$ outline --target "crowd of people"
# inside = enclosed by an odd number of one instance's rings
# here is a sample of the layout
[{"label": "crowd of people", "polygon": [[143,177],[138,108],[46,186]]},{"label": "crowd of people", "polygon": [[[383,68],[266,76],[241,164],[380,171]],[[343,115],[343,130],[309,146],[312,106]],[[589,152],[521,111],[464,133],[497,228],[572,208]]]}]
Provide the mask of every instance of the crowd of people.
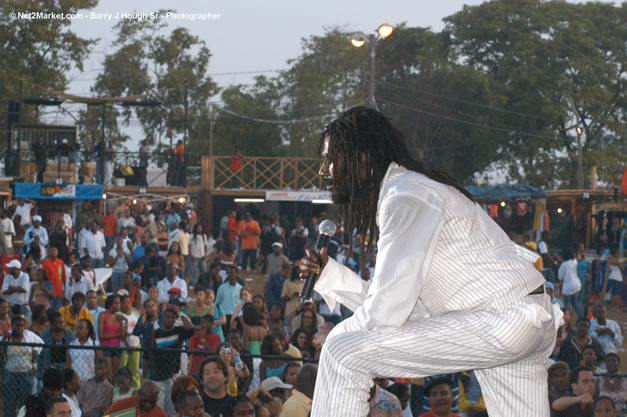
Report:
[{"label": "crowd of people", "polygon": [[[42,217],[35,201],[21,200],[1,213],[0,254],[8,255],[0,303],[0,324],[2,372],[2,415],[93,417],[132,410],[147,416],[249,416],[304,417],[309,415],[316,381],[316,362],[329,329],[353,313],[338,304],[332,310],[319,295],[299,305],[301,282],[298,278],[298,263],[318,237],[318,219],[296,219],[294,226],[277,216],[254,216],[234,210],[224,214],[215,238],[203,230],[193,205],[170,203],[109,205],[102,216],[95,205],[85,203],[75,215],[63,211]],[[589,311],[578,295],[586,272],[579,251],[565,250],[560,259],[551,249],[548,234],[541,241],[521,243],[542,255],[536,267],[548,277],[546,287],[555,304],[560,302],[567,322],[559,329],[554,353],[548,364],[551,406],[555,416],[618,416],[625,409],[627,378],[619,377],[621,326],[606,317],[608,307],[600,301]],[[374,379],[369,401],[371,416],[463,416],[472,417],[487,416],[479,382],[473,370],[457,374],[440,375],[412,381],[390,377]],[[376,250],[350,236],[339,216],[337,232],[329,246],[328,255],[352,267],[366,282],[376,275]],[[611,250],[606,258],[612,279],[621,283],[626,269]],[[254,291],[250,281],[241,277],[246,270],[263,282],[263,291]],[[612,298],[611,309],[620,306],[620,300]]]}]

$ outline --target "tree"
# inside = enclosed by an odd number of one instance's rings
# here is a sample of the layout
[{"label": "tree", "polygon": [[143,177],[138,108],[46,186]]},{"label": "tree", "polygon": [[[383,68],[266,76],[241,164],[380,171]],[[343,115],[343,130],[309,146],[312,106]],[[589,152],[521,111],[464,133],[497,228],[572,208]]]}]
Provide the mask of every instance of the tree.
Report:
[{"label": "tree", "polygon": [[[59,2],[40,0],[4,0],[0,6],[0,122],[3,126],[7,126],[7,104],[9,99],[16,99],[19,95],[19,80],[23,80],[23,96],[49,97],[48,89],[63,91],[67,84],[66,72],[75,67],[82,71],[84,59],[88,56],[90,47],[97,40],[81,38],[69,29],[72,20],[59,18],[61,14],[66,15],[82,10],[94,8],[98,4],[98,0],[68,0]],[[55,13],[57,18],[41,18],[33,19],[19,18],[17,14],[33,11],[49,14]],[[21,119],[25,122],[36,122],[38,118],[37,110],[25,105]],[[9,17],[15,13],[15,18]]]},{"label": "tree", "polygon": [[[176,137],[182,140],[185,129],[185,103],[187,99],[188,112],[187,117],[188,141],[197,140],[196,134],[206,139],[207,134],[197,128],[197,124],[207,120],[208,114],[207,104],[210,97],[218,92],[217,86],[207,74],[211,54],[204,41],[193,35],[186,28],[176,28],[167,35],[161,34],[168,26],[158,17],[154,19],[141,20],[123,19],[115,27],[117,38],[113,45],[118,48],[116,52],[105,57],[104,70],[98,77],[94,91],[103,96],[122,96],[140,94],[148,94],[150,98],[161,103],[161,106],[131,107],[115,111],[124,117],[126,123],[135,115],[139,121],[146,135],[155,137],[160,126],[163,112],[168,113],[164,129],[171,129]],[[167,11],[161,9],[158,14],[163,17]]]},{"label": "tree", "polygon": [[[282,142],[280,125],[271,123],[264,123],[235,116],[235,114],[246,115],[252,118],[256,118],[273,120],[277,118],[276,110],[280,97],[275,96],[279,88],[270,80],[263,76],[257,77],[254,86],[233,86],[222,91],[223,109],[220,113],[215,123],[214,134],[214,155],[229,155],[236,151],[255,156],[280,156],[285,154],[285,148]],[[193,136],[197,139],[191,144],[194,153],[209,154],[209,118],[207,114],[198,125],[198,132]]]},{"label": "tree", "polygon": [[425,28],[409,28],[402,24],[396,27],[394,33],[377,45],[377,100],[382,111],[391,118],[407,138],[407,144],[414,157],[423,160],[429,167],[446,171],[462,182],[470,182],[476,173],[486,169],[495,160],[499,158],[499,150],[506,138],[502,131],[491,129],[490,126],[498,122],[482,108],[472,104],[471,100],[491,105],[499,105],[502,98],[489,77],[469,67],[455,64],[452,58],[451,43],[447,33],[435,33]]},{"label": "tree", "polygon": [[[602,157],[610,151],[624,163],[627,159],[625,121],[625,96],[624,79],[626,58],[624,44],[627,34],[625,24],[625,7],[602,3],[573,4],[559,1],[526,0],[514,2],[500,0],[473,7],[465,6],[463,10],[445,19],[456,50],[457,62],[471,67],[489,76],[496,81],[507,99],[504,106],[512,112],[503,120],[511,128],[511,139],[504,148],[502,162],[507,167],[510,180],[552,187],[561,186],[573,186],[576,172],[576,134],[573,128],[575,111],[581,119],[587,140],[584,144],[584,173],[593,165],[599,165],[599,178],[611,183],[619,181],[621,171]],[[575,104],[575,109],[568,104],[571,97]]]}]

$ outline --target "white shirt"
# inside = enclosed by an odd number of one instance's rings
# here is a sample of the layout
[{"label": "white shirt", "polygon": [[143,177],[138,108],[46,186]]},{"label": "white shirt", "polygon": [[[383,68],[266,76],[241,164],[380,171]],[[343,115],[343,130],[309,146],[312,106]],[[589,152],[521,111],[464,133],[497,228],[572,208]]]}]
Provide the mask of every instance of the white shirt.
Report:
[{"label": "white shirt", "polygon": [[572,295],[580,291],[581,287],[581,282],[577,274],[577,263],[576,259],[571,259],[566,261],[562,262],[558,270],[558,279],[563,282],[562,291],[563,295],[567,296]]},{"label": "white shirt", "polygon": [[118,223],[121,228],[135,227],[135,222],[134,218],[130,217],[127,217],[123,216],[118,219]]},{"label": "white shirt", "polygon": [[[82,415],[82,411],[76,397],[76,393],[74,396],[74,399],[70,398],[66,393],[63,393],[63,397],[67,400],[70,406],[71,410],[71,416],[74,417],[81,417]],[[82,382],[82,377],[81,380]]]},{"label": "white shirt", "polygon": [[538,251],[543,255],[548,253],[548,248],[546,242],[542,241],[541,240],[538,244]]},{"label": "white shirt", "polygon": [[109,252],[109,256],[113,259],[113,265],[111,265],[113,272],[119,273],[120,272],[125,272],[128,270],[128,266],[126,257],[131,255],[130,251],[126,245],[123,245],[123,250],[124,256],[118,258],[117,247],[116,247]]},{"label": "white shirt", "polygon": [[46,257],[46,248],[48,244],[48,235],[47,231],[44,227],[40,225],[39,227],[31,226],[26,230],[24,237],[24,244],[26,247],[30,247],[35,238],[35,236],[39,236],[39,239],[42,256],[43,261]]},{"label": "white shirt", "polygon": [[9,218],[8,217],[4,219],[2,219],[1,224],[4,230],[6,247],[8,248],[12,248],[12,238],[15,234],[15,230],[13,221]]},{"label": "white shirt", "polygon": [[[606,319],[605,325],[600,325],[595,318],[590,324],[589,334],[592,338],[597,340],[603,349],[604,353],[607,354],[611,352],[617,353],[622,344],[623,339],[620,326],[615,320]],[[596,329],[600,328],[608,328],[614,332],[614,337],[610,337],[607,333],[600,336],[596,333]]]},{"label": "white shirt", "polygon": [[14,304],[23,305],[28,304],[30,289],[30,284],[29,275],[22,271],[16,279],[12,274],[6,274],[2,286],[2,292],[4,293],[11,286],[15,287],[19,287],[27,291],[23,293],[15,292],[7,296],[6,299],[9,304]]},{"label": "white shirt", "polygon": [[[85,382],[95,376],[95,350],[87,349],[70,349],[69,351],[72,362],[72,367],[79,375],[82,382]],[[69,345],[83,346],[96,346],[94,342],[90,337],[86,340],[85,344],[81,345],[77,336]],[[96,315],[93,319],[97,322]]]},{"label": "white shirt", "polygon": [[209,246],[207,236],[203,234],[201,234],[195,237],[192,233],[189,238],[190,244],[190,255],[195,258],[201,258],[208,255]]},{"label": "white shirt", "polygon": [[31,203],[25,203],[17,206],[14,215],[20,215],[21,217],[21,225],[25,226],[31,224],[31,210],[33,206]]},{"label": "white shirt", "polygon": [[63,220],[66,231],[68,229],[71,229],[73,226],[73,222],[72,218],[68,213],[64,213],[63,216]]},{"label": "white shirt", "polygon": [[103,249],[106,245],[105,239],[103,234],[99,230],[94,233],[90,232],[84,233],[82,242],[81,251],[82,256],[88,254],[91,258],[95,260],[99,260],[104,258]]},{"label": "white shirt", "polygon": [[82,275],[80,281],[77,282],[69,275],[65,287],[65,297],[67,300],[71,300],[73,295],[78,292],[81,292],[86,297],[87,291],[94,290],[94,286],[93,282],[89,279]]},{"label": "white shirt", "polygon": [[401,326],[410,319],[419,320],[456,311],[481,311],[487,309],[500,311],[516,303],[545,282],[543,276],[532,266],[538,255],[513,243],[506,234],[481,208],[455,189],[392,163],[382,181],[377,211],[377,223],[380,231],[376,270],[371,283],[367,283],[346,267],[330,258],[314,288],[325,298],[330,309],[334,309],[338,301],[354,311],[354,319],[367,330],[382,329]]},{"label": "white shirt", "polygon": [[[27,367],[25,361],[20,361],[20,363],[9,363],[5,364],[7,370],[14,372],[26,372],[32,370],[32,363],[30,363],[30,359],[32,356],[32,352],[37,352],[35,353],[40,354],[42,349],[41,347],[18,347],[21,353],[25,359],[28,358],[29,362]],[[29,330],[25,329],[23,333],[24,341],[25,343],[42,344],[44,343],[42,339],[35,333]],[[4,336],[0,337],[0,341],[6,340]]]},{"label": "white shirt", "polygon": [[175,278],[173,283],[170,283],[167,277],[157,283],[157,287],[159,291],[159,295],[158,300],[159,303],[167,303],[169,299],[168,291],[172,288],[179,288],[181,291],[181,299],[186,300],[188,295],[186,282],[182,279],[178,277]]}]

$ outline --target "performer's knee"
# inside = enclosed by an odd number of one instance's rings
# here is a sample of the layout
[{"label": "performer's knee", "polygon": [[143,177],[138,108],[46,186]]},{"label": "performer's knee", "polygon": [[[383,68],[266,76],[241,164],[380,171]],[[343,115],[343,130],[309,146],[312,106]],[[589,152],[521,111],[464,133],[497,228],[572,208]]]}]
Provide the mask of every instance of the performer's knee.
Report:
[{"label": "performer's knee", "polygon": [[359,332],[344,332],[342,333],[330,334],[323,347],[323,354],[331,357],[336,362],[343,364],[350,360],[355,358],[364,352],[362,344],[363,337],[360,337]]}]

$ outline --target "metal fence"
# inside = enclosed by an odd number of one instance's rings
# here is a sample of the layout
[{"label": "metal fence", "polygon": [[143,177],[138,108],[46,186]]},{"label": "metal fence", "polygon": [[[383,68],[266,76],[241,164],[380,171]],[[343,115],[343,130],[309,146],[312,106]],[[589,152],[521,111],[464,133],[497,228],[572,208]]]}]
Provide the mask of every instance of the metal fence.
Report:
[{"label": "metal fence", "polygon": [[[5,165],[5,175],[21,176],[26,182],[37,182],[54,183],[60,180],[64,183],[104,183],[105,172],[109,167],[105,168],[106,162],[110,162],[112,183],[107,185],[115,185],[115,178],[125,178],[125,185],[152,186],[183,186],[200,183],[200,155],[188,152],[183,155],[168,151],[152,152],[143,161],[139,152],[116,151],[105,153],[105,157],[100,157],[95,151],[61,150],[47,150],[45,161],[36,159],[33,150],[23,149],[19,151],[9,150],[7,156],[7,161],[14,161],[19,160],[19,164],[15,163],[9,163]],[[128,170],[128,166],[135,172],[131,175],[124,175]]]},{"label": "metal fence", "polygon": [[[105,366],[98,358],[107,361],[107,357],[114,357],[119,363],[118,369],[125,368],[129,371],[119,371],[128,376],[127,381],[132,390],[139,387],[142,380],[152,380],[158,383],[177,375],[191,375],[200,385],[202,381],[198,371],[199,365],[204,359],[218,356],[215,352],[203,350],[155,348],[151,347],[140,347],[136,348],[80,345],[23,343],[0,341],[0,361],[1,377],[0,417],[15,417],[27,396],[40,391],[44,372],[47,368],[72,369],[77,372],[83,385],[91,379],[97,380],[99,371],[107,381],[103,384],[120,383],[114,379],[109,365]],[[255,378],[254,373],[258,371],[259,362],[265,359],[282,361],[286,363],[318,363],[317,359],[309,358],[296,358],[289,356],[257,355],[249,355],[242,354],[241,359],[251,372],[251,379],[244,381],[237,381],[244,391]],[[423,386],[412,384],[410,403],[413,410],[421,413],[424,395]],[[90,406],[90,401],[102,401],[102,398],[87,398],[79,391],[77,397],[85,413]],[[619,373],[611,377],[627,378],[627,374]],[[595,374],[596,377],[606,377],[606,374]],[[35,356],[31,353],[36,350],[40,351]],[[257,384],[261,383],[257,374]],[[170,392],[166,392],[166,396],[170,397]],[[619,409],[617,415],[622,415]]]},{"label": "metal fence", "polygon": [[[15,417],[27,396],[39,392],[42,386],[42,378],[47,368],[72,369],[80,376],[82,386],[92,378],[98,379],[98,366],[101,359],[107,362],[118,362],[118,369],[127,368],[129,377],[128,382],[132,390],[138,388],[143,380],[164,381],[179,375],[190,375],[201,384],[201,378],[198,372],[199,365],[204,359],[218,356],[215,352],[201,350],[142,347],[137,348],[81,345],[24,343],[0,341],[1,392],[0,417]],[[249,369],[252,375],[258,367],[259,361],[266,359],[277,359],[288,363],[292,362],[301,363],[309,362],[318,363],[314,358],[295,358],[290,356],[250,355],[241,354],[241,360]],[[108,363],[103,375],[111,384],[116,384],[115,373]],[[79,391],[77,397],[80,402],[102,399],[84,398]],[[240,386],[247,381],[238,381]],[[86,409],[91,406],[87,402]],[[39,350],[38,354],[32,353]]]}]

